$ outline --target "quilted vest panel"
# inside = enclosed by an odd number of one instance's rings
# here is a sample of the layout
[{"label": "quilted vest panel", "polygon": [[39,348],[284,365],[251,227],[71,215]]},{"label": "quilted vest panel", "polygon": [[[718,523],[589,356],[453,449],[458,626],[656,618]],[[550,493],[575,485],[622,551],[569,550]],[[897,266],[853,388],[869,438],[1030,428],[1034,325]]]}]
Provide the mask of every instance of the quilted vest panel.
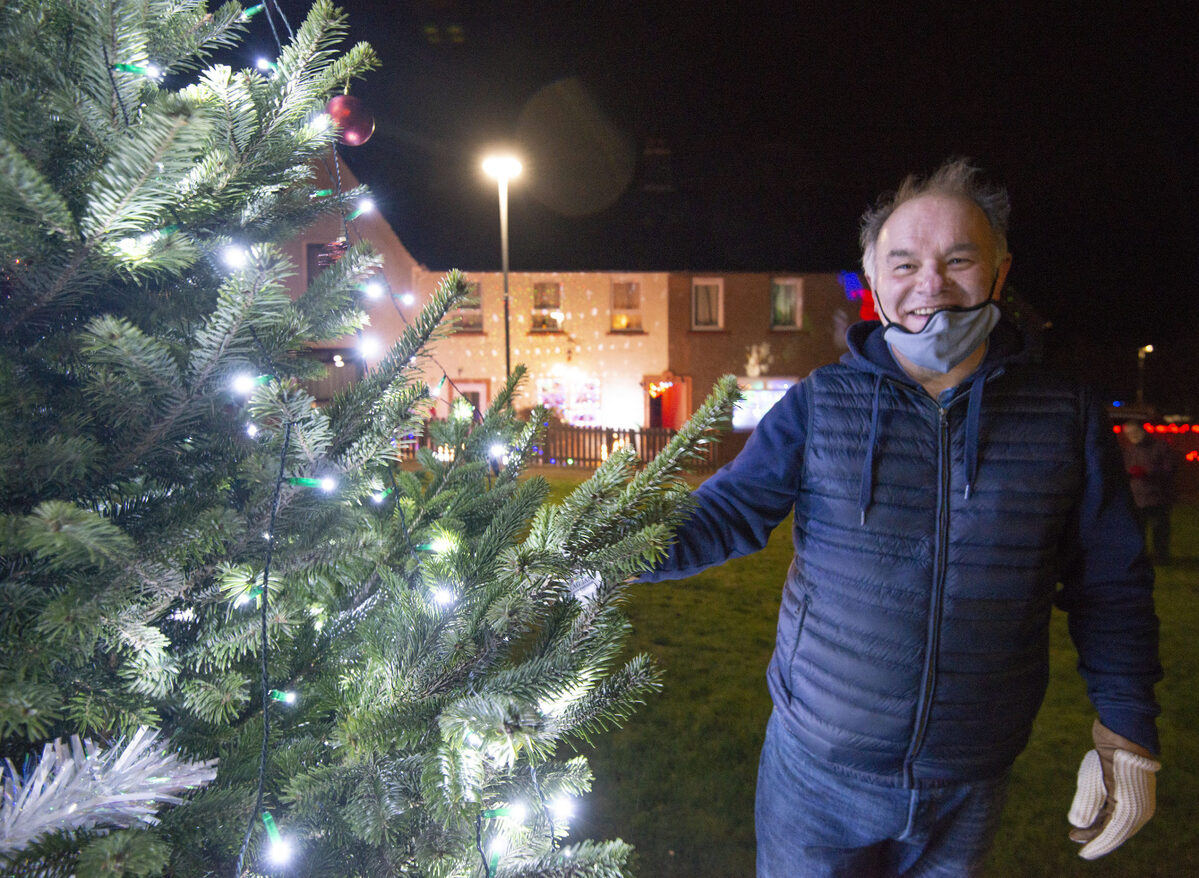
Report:
[{"label": "quilted vest panel", "polygon": [[770,689],[785,723],[809,752],[848,773],[890,785],[915,786],[984,778],[1003,772],[1023,749],[1047,685],[1048,627],[1061,544],[1084,477],[1079,393],[1071,386],[1029,377],[1022,369],[988,379],[981,402],[977,473],[969,498],[964,497],[968,394],[964,386],[943,408],[920,390],[886,378],[881,385],[870,504],[862,524],[859,497],[871,428],[874,376],[840,365],[815,371],[807,380],[810,408],[803,476],[796,503],[793,563],[785,584],[776,648],[769,671]]}]

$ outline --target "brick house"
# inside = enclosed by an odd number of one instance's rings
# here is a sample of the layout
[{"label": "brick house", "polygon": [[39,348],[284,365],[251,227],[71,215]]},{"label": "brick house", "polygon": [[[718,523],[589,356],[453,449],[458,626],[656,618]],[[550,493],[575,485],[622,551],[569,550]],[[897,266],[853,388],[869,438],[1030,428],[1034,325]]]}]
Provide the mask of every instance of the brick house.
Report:
[{"label": "brick house", "polygon": [[[547,403],[569,423],[610,427],[680,427],[723,374],[736,374],[746,395],[733,426],[747,431],[786,388],[817,366],[836,360],[845,349],[844,330],[858,313],[836,274],[773,272],[603,271],[565,272],[509,272],[509,346],[512,365],[525,364],[529,374],[516,401],[518,409]],[[420,265],[377,211],[356,218],[352,228],[384,254],[384,268],[371,297],[363,294],[371,325],[360,336],[317,348],[312,354],[328,364],[329,377],[314,388],[318,399],[325,399],[372,366],[432,294],[445,273]],[[444,416],[458,395],[486,408],[505,379],[505,341],[502,273],[463,271],[475,290],[475,301],[455,314],[459,332],[437,343],[424,377],[438,392],[437,415]],[[319,257],[343,232],[339,218],[326,218],[289,243],[286,249],[302,270],[294,282],[293,296],[320,270]],[[344,164],[339,170],[344,190],[358,184]],[[360,348],[362,341],[375,343],[374,350]]]}]

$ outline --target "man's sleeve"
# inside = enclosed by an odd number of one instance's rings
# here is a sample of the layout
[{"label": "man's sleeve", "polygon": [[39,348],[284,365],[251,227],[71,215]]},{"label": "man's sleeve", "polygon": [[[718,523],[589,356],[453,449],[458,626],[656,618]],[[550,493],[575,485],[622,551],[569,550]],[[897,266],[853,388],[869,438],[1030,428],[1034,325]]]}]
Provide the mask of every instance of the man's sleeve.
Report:
[{"label": "man's sleeve", "polygon": [[1153,604],[1153,571],[1145,556],[1142,537],[1137,525],[1119,451],[1103,408],[1089,394],[1085,402],[1085,483],[1063,570],[1063,587],[1056,603],[1068,613],[1068,627],[1079,655],[1079,669],[1102,725],[1158,754],[1160,750],[1154,717],[1161,711],[1153,696],[1153,686],[1163,676],[1158,654],[1158,623]]},{"label": "man's sleeve", "polygon": [[701,485],[692,495],[696,507],[688,520],[678,532],[665,560],[639,580],[649,582],[687,577],[716,564],[757,551],[764,547],[775,527],[786,517],[794,503],[799,483],[807,424],[807,406],[804,381],[789,389],[785,396],[768,411],[738,456]]}]

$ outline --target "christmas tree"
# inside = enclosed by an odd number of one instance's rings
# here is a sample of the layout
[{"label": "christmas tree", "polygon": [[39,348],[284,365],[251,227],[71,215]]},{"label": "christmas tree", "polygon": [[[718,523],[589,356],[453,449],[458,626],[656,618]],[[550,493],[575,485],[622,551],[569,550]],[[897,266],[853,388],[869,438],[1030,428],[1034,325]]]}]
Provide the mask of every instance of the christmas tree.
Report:
[{"label": "christmas tree", "polygon": [[218,875],[605,876],[623,874],[627,845],[570,839],[570,815],[591,782],[581,744],[625,718],[658,683],[650,660],[623,654],[625,583],[660,555],[689,505],[681,470],[728,417],[736,387],[726,379],[661,456],[644,464],[625,449],[559,505],[548,504],[545,481],[524,476],[544,415],[522,422],[511,410],[519,369],[486,412],[457,409],[432,439],[449,452],[402,462],[395,439],[422,427],[430,394],[421,367],[468,286],[453,272],[377,367],[321,409],[304,386],[325,368],[304,352],[362,327],[361,289],[381,265],[368,244],[352,245],[294,301],[284,285],[293,269],[276,246],[330,211],[350,217],[362,192],[316,192],[312,167],[335,147],[325,102],[376,63],[366,44],[338,53],[346,22],[328,2],[318,0],[300,27],[272,18],[279,56],[262,70],[234,70],[211,59],[243,37],[249,17],[279,9],[170,0],[18,0],[0,5],[0,754],[6,758],[0,814],[0,867],[8,875]]}]

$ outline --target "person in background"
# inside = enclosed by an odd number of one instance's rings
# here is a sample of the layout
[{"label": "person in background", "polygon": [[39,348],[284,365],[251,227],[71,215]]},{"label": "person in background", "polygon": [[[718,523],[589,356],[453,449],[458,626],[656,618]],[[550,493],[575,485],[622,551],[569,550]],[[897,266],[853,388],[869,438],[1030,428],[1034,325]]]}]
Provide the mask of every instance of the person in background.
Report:
[{"label": "person in background", "polygon": [[1140,423],[1130,420],[1123,423],[1121,447],[1137,515],[1143,536],[1148,540],[1151,532],[1153,561],[1158,564],[1171,564],[1170,514],[1175,498],[1175,480],[1178,462],[1174,450],[1162,439],[1149,435]]},{"label": "person in background", "polygon": [[793,511],[794,558],[785,578],[775,650],[766,676],[774,705],[759,765],[756,807],[757,873],[761,878],[977,875],[996,834],[1012,763],[1025,747],[1047,687],[1050,609],[1064,608],[1096,718],[1068,818],[1086,860],[1112,852],[1153,815],[1158,743],[1153,686],[1161,676],[1152,580],[1114,436],[1097,396],[1023,358],[1020,332],[1001,318],[997,302],[1011,263],[1006,240],[1009,203],[1005,190],[982,183],[977,167],[954,159],[923,180],[911,177],[862,218],[863,264],[880,319],[856,323],[848,329],[849,354],[798,383],[767,413],[738,457],[694,491],[695,508],[662,562],[642,580],[680,578],[764,547],[774,527]]}]

